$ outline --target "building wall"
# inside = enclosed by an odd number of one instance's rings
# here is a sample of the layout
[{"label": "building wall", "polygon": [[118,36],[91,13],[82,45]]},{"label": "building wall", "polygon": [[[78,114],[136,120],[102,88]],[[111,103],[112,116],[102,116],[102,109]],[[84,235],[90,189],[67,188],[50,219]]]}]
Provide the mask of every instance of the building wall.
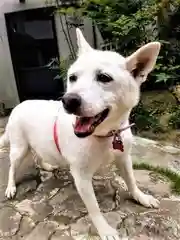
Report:
[{"label": "building wall", "polygon": [[[19,103],[18,91],[17,90],[11,58],[9,47],[4,13],[6,13],[42,7],[52,4],[45,2],[45,0],[26,0],[26,4],[19,3],[19,0],[0,0],[0,102],[5,103],[6,108],[11,108],[15,106]],[[59,54],[61,58],[66,58],[70,54],[69,49],[64,32],[63,33],[62,25],[60,21],[60,18],[58,14],[55,14],[55,19],[58,42]],[[84,31],[85,35],[90,44],[93,45],[92,30],[92,24],[90,20],[84,19],[84,26],[85,24]],[[73,28],[70,32],[73,45],[76,50],[76,40],[75,29]],[[98,45],[102,44],[102,39],[96,27],[98,39]],[[66,20],[62,17],[63,24]],[[68,31],[65,29],[66,33]]]},{"label": "building wall", "polygon": [[[69,46],[67,43],[67,37],[68,37],[66,24],[65,17],[63,16],[59,16],[58,12],[55,16],[56,29],[58,41],[58,45],[60,56],[64,57],[62,58],[66,58],[70,55],[70,51]],[[86,18],[83,21],[84,26],[80,27],[86,39],[90,44],[92,46],[94,45],[93,32],[92,22],[91,20]],[[75,28],[71,28],[69,31],[72,44],[75,51],[76,53],[77,48],[76,33]],[[102,43],[103,45],[103,40],[99,32],[96,26],[95,28],[97,39],[97,48],[101,48]]]},{"label": "building wall", "polygon": [[18,0],[0,0],[0,101],[5,103],[5,107],[9,108],[13,107],[19,103],[19,99],[15,80],[14,73],[12,65],[10,52],[9,47],[7,34],[4,14],[10,12],[18,11],[27,9],[31,8],[42,7],[44,4],[44,0],[27,0],[25,4],[20,4]]}]

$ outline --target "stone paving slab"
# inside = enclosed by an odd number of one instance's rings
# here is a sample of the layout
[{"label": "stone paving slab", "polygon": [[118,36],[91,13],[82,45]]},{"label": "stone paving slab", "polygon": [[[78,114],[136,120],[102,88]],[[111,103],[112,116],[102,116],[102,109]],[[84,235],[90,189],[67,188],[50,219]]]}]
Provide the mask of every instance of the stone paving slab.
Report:
[{"label": "stone paving slab", "polygon": [[139,137],[134,137],[134,143],[132,151],[133,158],[134,162],[144,162],[154,166],[157,166],[166,167],[180,173],[180,148],[178,148],[168,145],[163,145],[156,141]]},{"label": "stone paving slab", "polygon": [[[0,211],[0,239],[7,240],[5,239],[42,240],[71,239],[88,239],[88,234],[92,237],[89,239],[98,239],[97,233],[89,218],[85,207],[79,196],[71,179],[58,179],[51,175],[50,178],[38,184],[35,189],[34,180],[29,181],[29,186],[33,185],[30,192],[26,191],[26,185],[23,192],[24,180],[21,185],[21,191],[13,201],[2,201]],[[180,201],[174,201],[169,198],[171,196],[170,183],[161,179],[157,181],[152,172],[144,170],[135,170],[136,179],[139,186],[144,192],[148,192],[161,199],[161,206],[159,210],[147,209],[132,201],[129,195],[124,188],[122,179],[118,177],[119,188],[109,191],[109,179],[96,178],[93,182],[97,195],[101,210],[111,225],[117,228],[122,238],[128,237],[128,239],[141,239],[150,235],[152,238],[148,239],[180,239],[180,213]],[[118,183],[112,183],[111,186],[116,186]],[[64,171],[63,169],[63,173],[59,172],[62,178]],[[111,181],[117,181],[112,177]]]},{"label": "stone paving slab", "polygon": [[[75,188],[72,177],[67,169],[62,169],[49,174],[36,168],[30,155],[25,162],[29,164],[22,166],[17,175],[18,186],[16,198],[11,201],[5,199],[4,192],[6,187],[9,164],[8,152],[0,153],[0,240],[65,240],[99,239],[97,232],[90,220],[88,216],[87,211]],[[137,240],[180,240],[180,202],[179,197],[171,193],[171,182],[157,173],[143,169],[134,171],[138,186],[145,192],[153,195],[161,201],[159,209],[148,209],[141,206],[132,200],[121,177],[118,176],[114,164],[107,167],[109,171],[102,176],[97,174],[94,178],[93,183],[99,204],[102,212],[109,223],[114,227],[118,229],[119,234],[122,239]],[[167,167],[178,172],[180,171],[180,149],[169,146],[164,146],[154,141],[136,137],[133,149],[133,160],[140,163],[143,162],[155,166]]]}]

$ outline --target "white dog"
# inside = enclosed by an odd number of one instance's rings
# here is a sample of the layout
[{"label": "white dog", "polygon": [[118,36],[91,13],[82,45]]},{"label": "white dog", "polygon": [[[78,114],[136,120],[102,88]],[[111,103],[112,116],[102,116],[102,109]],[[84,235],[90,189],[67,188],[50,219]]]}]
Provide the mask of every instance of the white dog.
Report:
[{"label": "white dog", "polygon": [[50,171],[59,166],[66,161],[68,163],[78,191],[101,238],[108,240],[119,240],[117,231],[110,226],[101,213],[94,192],[92,185],[92,179],[93,175],[101,165],[118,155],[118,163],[127,186],[133,198],[146,207],[158,207],[159,202],[153,197],[145,194],[138,189],[133,173],[131,157],[130,155],[132,142],[132,136],[128,119],[132,108],[137,105],[139,100],[140,84],[146,80],[147,76],[154,67],[160,48],[160,43],[156,42],[149,43],[142,47],[130,56],[125,58],[115,52],[95,50],[87,43],[79,29],[77,29],[78,53],[78,58],[71,66],[68,71],[67,82],[67,91],[61,101],[30,100],[22,103],[15,107],[9,118],[5,133],[0,140],[1,147],[10,144],[10,163],[9,178],[6,193],[7,198],[11,198],[16,194],[15,174],[17,169],[30,149],[34,150],[41,160],[41,165],[45,170]]}]

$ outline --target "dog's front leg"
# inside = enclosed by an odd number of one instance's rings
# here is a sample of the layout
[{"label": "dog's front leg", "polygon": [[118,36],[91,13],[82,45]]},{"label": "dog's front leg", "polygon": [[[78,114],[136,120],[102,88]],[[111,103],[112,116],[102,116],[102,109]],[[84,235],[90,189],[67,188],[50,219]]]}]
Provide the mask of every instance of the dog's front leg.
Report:
[{"label": "dog's front leg", "polygon": [[71,172],[74,178],[75,183],[77,190],[81,197],[87,209],[91,219],[99,234],[102,240],[120,240],[118,236],[118,235],[117,231],[110,226],[105,219],[100,211],[100,209],[97,201],[95,195],[92,184],[92,174],[87,173],[84,168],[82,169],[76,166],[71,168]]},{"label": "dog's front leg", "polygon": [[141,204],[146,207],[148,207],[157,208],[159,205],[159,201],[152,196],[150,195],[145,194],[137,187],[136,182],[133,171],[132,163],[132,159],[130,154],[128,153],[124,153],[120,156],[119,154],[115,154],[116,156],[116,164],[119,169],[120,169],[122,176],[125,181],[129,191],[134,199]]}]

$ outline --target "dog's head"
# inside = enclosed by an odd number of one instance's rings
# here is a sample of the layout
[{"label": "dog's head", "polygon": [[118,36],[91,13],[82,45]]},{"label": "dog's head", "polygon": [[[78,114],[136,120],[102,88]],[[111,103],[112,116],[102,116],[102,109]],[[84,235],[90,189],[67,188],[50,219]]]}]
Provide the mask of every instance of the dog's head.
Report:
[{"label": "dog's head", "polygon": [[77,59],[71,66],[68,71],[67,82],[67,91],[62,100],[64,108],[68,113],[76,115],[76,122],[74,126],[74,132],[79,137],[85,137],[93,134],[99,134],[106,133],[119,125],[119,122],[122,116],[129,113],[133,107],[137,105],[139,98],[140,87],[141,83],[145,81],[148,75],[154,67],[160,48],[160,43],[156,42],[149,43],[139,49],[129,57],[125,58],[115,52],[109,51],[101,51],[93,49],[86,41],[79,29],[77,29],[78,55]]}]

